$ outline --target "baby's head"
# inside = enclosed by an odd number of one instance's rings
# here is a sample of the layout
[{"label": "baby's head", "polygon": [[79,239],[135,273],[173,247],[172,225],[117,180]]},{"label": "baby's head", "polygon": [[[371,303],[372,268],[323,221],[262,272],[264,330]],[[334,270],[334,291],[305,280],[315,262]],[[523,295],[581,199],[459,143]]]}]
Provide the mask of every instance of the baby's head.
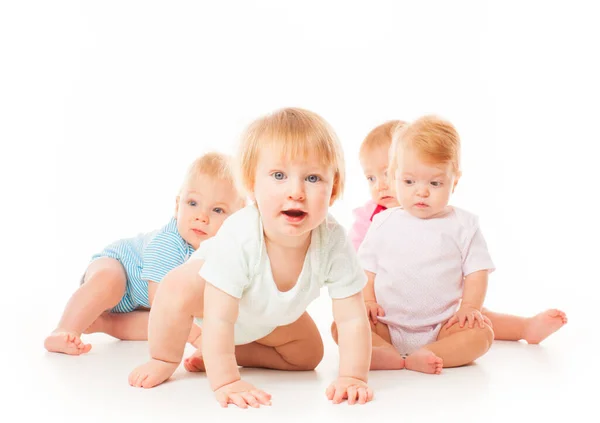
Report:
[{"label": "baby's head", "polygon": [[395,197],[393,181],[388,175],[389,157],[389,150],[392,143],[392,134],[396,128],[405,125],[405,122],[398,120],[393,120],[385,123],[371,130],[362,143],[360,147],[359,157],[362,169],[368,182],[372,200],[378,204],[387,208],[396,207],[399,205]]},{"label": "baby's head", "polygon": [[327,215],[328,209],[343,192],[345,176],[345,167],[342,149],[335,133],[328,123],[320,116],[310,111],[298,108],[284,108],[260,118],[249,125],[242,138],[238,156],[239,163],[236,167],[241,173],[239,179],[243,187],[257,204],[265,229],[271,233],[286,236],[298,236],[306,234],[323,222]]},{"label": "baby's head", "polygon": [[244,198],[237,192],[229,156],[218,153],[207,153],[194,161],[189,168],[176,200],[175,216],[179,233],[184,240],[197,249],[201,242],[215,235],[227,217],[244,206]]},{"label": "baby's head", "polygon": [[434,116],[425,116],[407,125],[398,128],[394,131],[392,145],[390,152],[390,162],[389,171],[395,180],[395,189],[398,200],[404,209],[412,215],[421,218],[431,218],[446,210],[450,198],[461,175],[460,168],[460,141],[458,133],[451,123]]}]

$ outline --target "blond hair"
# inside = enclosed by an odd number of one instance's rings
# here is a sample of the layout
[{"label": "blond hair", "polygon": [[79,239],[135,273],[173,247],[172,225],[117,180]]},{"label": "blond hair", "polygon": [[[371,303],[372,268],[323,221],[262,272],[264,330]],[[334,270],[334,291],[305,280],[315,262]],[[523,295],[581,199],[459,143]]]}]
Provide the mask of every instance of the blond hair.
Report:
[{"label": "blond hair", "polygon": [[203,175],[230,183],[236,189],[235,178],[233,170],[231,157],[227,155],[217,152],[209,152],[199,157],[189,166],[184,178],[180,191],[191,181]]},{"label": "blond hair", "polygon": [[390,120],[376,127],[370,131],[360,145],[359,154],[360,158],[376,149],[382,147],[389,148],[392,143],[392,137],[395,130],[400,127],[406,125],[406,122],[399,120]]},{"label": "blond hair", "polygon": [[422,159],[432,163],[451,163],[455,173],[460,175],[460,139],[458,133],[455,128],[450,122],[433,115],[428,115],[422,117],[407,125],[398,127],[394,131],[392,138],[392,145],[390,151],[390,159],[389,174],[393,176],[398,167],[398,156],[406,149],[413,149]]},{"label": "blond hair", "polygon": [[342,148],[334,131],[331,127],[322,117],[315,113],[301,108],[283,108],[275,111],[252,122],[245,131],[242,137],[238,151],[236,168],[239,172],[239,181],[243,189],[250,193],[253,192],[258,159],[261,150],[273,148],[280,151],[283,157],[289,160],[294,160],[298,159],[307,160],[311,157],[317,157],[322,165],[333,167],[334,177],[331,204],[343,193],[345,178],[345,166]]}]

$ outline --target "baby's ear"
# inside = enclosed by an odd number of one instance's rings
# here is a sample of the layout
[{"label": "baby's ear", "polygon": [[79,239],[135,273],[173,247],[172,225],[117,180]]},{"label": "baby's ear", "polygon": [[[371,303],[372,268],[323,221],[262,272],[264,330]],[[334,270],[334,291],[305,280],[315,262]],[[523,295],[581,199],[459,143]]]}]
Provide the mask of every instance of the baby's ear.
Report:
[{"label": "baby's ear", "polygon": [[456,186],[457,185],[459,180],[462,175],[462,172],[458,171],[455,177],[455,178],[452,189],[452,193],[454,193]]},{"label": "baby's ear", "polygon": [[175,219],[177,218],[178,210],[179,210],[180,196],[177,196],[176,199],[175,209],[174,213],[174,217]]}]

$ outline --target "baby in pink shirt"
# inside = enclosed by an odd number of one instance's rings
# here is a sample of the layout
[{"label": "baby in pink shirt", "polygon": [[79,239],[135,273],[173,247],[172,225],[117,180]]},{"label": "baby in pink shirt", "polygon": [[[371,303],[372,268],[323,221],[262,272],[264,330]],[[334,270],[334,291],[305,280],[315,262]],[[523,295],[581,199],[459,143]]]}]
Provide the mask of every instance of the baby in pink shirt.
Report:
[{"label": "baby in pink shirt", "polygon": [[[354,210],[355,221],[349,232],[354,248],[358,250],[374,220],[376,221],[379,213],[389,208],[399,207],[393,184],[389,183],[390,179],[387,174],[389,165],[388,156],[393,134],[396,129],[400,132],[407,123],[400,121],[389,121],[375,128],[367,136],[360,147],[360,162],[369,184],[371,199],[364,206]],[[481,313],[485,322],[493,327],[495,339],[516,341],[523,339],[530,343],[538,343],[567,323],[566,315],[560,310],[550,309],[529,318],[495,313],[481,307]],[[380,319],[390,322],[384,316],[387,312],[377,301],[375,294],[372,290],[372,297],[365,296],[368,314],[372,323],[372,329],[375,334],[387,331],[387,327]],[[387,356],[393,358],[391,368],[402,368],[406,364],[397,359],[397,353]],[[372,368],[390,368],[390,359],[377,363],[372,363]],[[433,369],[436,373],[441,367],[434,363]],[[387,347],[394,344],[388,335]],[[335,339],[336,337],[335,325],[331,328]],[[403,347],[402,353],[407,353],[410,348]],[[464,321],[458,323],[457,327],[463,327]],[[381,249],[380,244],[370,248]],[[431,367],[426,368],[417,370],[430,371]],[[449,322],[451,327],[455,323],[454,319]],[[387,346],[382,344],[374,347]],[[444,363],[445,367],[450,363]]]}]

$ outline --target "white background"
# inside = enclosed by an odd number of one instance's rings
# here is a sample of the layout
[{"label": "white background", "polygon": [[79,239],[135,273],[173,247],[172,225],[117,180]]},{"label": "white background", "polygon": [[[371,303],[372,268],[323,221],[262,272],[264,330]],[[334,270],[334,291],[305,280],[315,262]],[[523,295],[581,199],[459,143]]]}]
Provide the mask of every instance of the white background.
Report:
[{"label": "white background", "polygon": [[[186,378],[145,393],[126,386],[127,371],[147,358],[145,343],[121,343],[99,334],[88,339],[98,344],[89,357],[76,358],[47,354],[42,346],[44,336],[54,328],[91,255],[111,241],[161,227],[173,213],[175,195],[187,165],[197,156],[211,149],[231,153],[243,128],[257,117],[283,106],[311,108],[330,122],[343,142],[347,164],[347,191],[330,211],[347,227],[351,222],[351,211],[369,197],[358,161],[358,146],[369,130],[389,119],[411,120],[431,112],[453,121],[463,141],[463,174],[452,203],[478,214],[497,269],[491,277],[486,306],[497,311],[528,315],[555,306],[567,312],[570,324],[540,346],[498,343],[476,366],[448,371],[448,381],[382,371],[371,378],[379,400],[362,409],[330,408],[321,393],[334,375],[338,355],[326,332],[332,317],[326,293],[308,309],[323,330],[327,357],[314,374],[255,373],[284,404],[267,411],[248,411],[247,418],[280,418],[306,420],[319,415],[351,419],[409,415],[418,420],[504,418],[516,415],[554,420],[591,406],[586,382],[596,383],[598,262],[598,99],[600,95],[597,14],[587,2],[381,1],[357,2],[261,2],[121,1],[96,2],[5,1],[0,6],[0,122],[2,201],[2,318],[5,325],[1,350],[8,372],[6,405],[0,409],[70,422],[82,419],[162,419],[179,412],[194,419],[243,417],[232,409],[221,412],[213,402],[203,377]],[[473,391],[486,393],[472,400]]]}]

